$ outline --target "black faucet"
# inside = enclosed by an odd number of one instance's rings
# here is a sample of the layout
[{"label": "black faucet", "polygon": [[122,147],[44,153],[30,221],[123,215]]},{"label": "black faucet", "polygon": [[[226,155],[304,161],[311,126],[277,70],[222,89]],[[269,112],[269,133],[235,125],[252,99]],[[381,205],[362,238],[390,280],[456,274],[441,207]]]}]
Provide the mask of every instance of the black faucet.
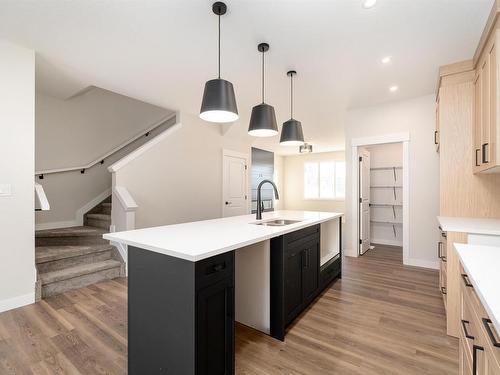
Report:
[{"label": "black faucet", "polygon": [[270,180],[264,180],[259,183],[259,184],[257,188],[257,204],[256,219],[261,221],[262,217],[262,212],[263,210],[261,196],[261,189],[262,185],[266,183],[270,183],[273,187],[276,201],[277,200],[279,200],[279,194],[276,186],[274,182]]}]

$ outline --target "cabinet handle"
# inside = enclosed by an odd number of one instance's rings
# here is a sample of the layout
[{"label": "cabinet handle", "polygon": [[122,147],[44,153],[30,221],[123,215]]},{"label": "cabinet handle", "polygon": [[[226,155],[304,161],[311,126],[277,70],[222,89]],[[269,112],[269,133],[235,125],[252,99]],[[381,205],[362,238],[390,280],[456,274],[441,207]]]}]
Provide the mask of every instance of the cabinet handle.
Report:
[{"label": "cabinet handle", "polygon": [[442,259],[442,257],[441,252],[443,243],[440,240],[437,245],[438,258],[441,259]]},{"label": "cabinet handle", "polygon": [[461,323],[463,328],[464,334],[466,338],[474,340],[475,339],[474,336],[473,336],[469,334],[467,329],[466,324],[470,324],[470,322],[465,320],[461,320]]},{"label": "cabinet handle", "polygon": [[437,145],[438,145],[437,134],[438,136],[438,132],[436,129],[434,132],[434,144]]},{"label": "cabinet handle", "polygon": [[221,262],[223,263],[216,264],[208,268],[206,274],[211,274],[219,272],[225,269],[226,268],[226,264],[225,262]]},{"label": "cabinet handle", "polygon": [[441,293],[445,295],[447,294],[446,289],[445,287],[441,287]]},{"label": "cabinet handle", "polygon": [[492,329],[490,325],[492,322],[490,319],[486,318],[482,318],[482,321],[484,326],[493,345],[494,346],[498,348],[500,348],[500,342],[498,342],[493,333]]},{"label": "cabinet handle", "polygon": [[476,149],[475,152],[475,166],[480,166],[480,161],[479,163],[480,158],[479,156],[481,151],[480,149]]},{"label": "cabinet handle", "polygon": [[479,350],[484,351],[484,348],[480,346],[476,345],[473,345],[473,375],[476,375],[477,373],[477,351]]},{"label": "cabinet handle", "polygon": [[489,145],[488,143],[484,143],[483,145],[482,143],[482,162],[485,163],[489,163],[489,160],[487,158],[487,154],[486,150],[487,146],[489,149]]},{"label": "cabinet handle", "polygon": [[473,288],[473,286],[470,282],[468,278],[468,275],[466,274],[461,274],[462,277],[464,282],[467,287]]}]

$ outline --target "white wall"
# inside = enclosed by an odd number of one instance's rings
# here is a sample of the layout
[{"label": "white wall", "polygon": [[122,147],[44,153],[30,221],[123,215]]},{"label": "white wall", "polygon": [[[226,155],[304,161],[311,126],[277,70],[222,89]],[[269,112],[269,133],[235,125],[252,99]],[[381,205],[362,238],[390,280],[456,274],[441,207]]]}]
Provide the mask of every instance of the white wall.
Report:
[{"label": "white wall", "polygon": [[[174,112],[99,88],[93,88],[71,99],[63,100],[36,93],[36,170],[73,167],[87,164],[140,134]],[[174,119],[150,134],[149,138],[143,137],[119,152],[106,159],[103,165],[97,165],[87,170],[82,174],[77,171],[45,175],[43,180],[37,180],[43,186],[51,206],[51,211],[36,212],[36,223],[38,229],[80,225],[82,217],[77,211],[111,188],[111,177],[107,167],[175,122]]]},{"label": "white wall", "polygon": [[12,308],[34,302],[35,283],[36,279],[34,253],[34,137],[35,75],[35,52],[0,40],[0,124],[1,128],[0,145],[1,154],[0,163],[0,184],[9,184],[11,188],[11,196],[0,196],[0,312]]},{"label": "white wall", "polygon": [[[424,97],[363,109],[348,111],[345,128],[346,136],[346,152],[347,170],[351,171],[351,140],[358,137],[381,136],[392,133],[409,132],[410,136],[409,150],[410,154],[410,213],[410,247],[409,258],[412,264],[431,267],[437,267],[435,244],[438,233],[436,218],[439,210],[439,158],[434,148],[433,137],[435,122],[435,99],[432,94]],[[350,173],[347,173],[346,221],[346,255],[356,256],[356,246],[352,242],[353,232],[356,228],[352,222],[352,194],[352,183]]]},{"label": "white wall", "polygon": [[[222,217],[222,149],[227,149],[248,154],[250,159],[250,137],[246,137],[241,141],[230,140],[222,135],[220,125],[210,124],[201,120],[196,116],[183,114],[180,118],[182,127],[130,162],[115,173],[116,185],[126,187],[138,205],[136,213],[136,227],[140,228]],[[118,204],[117,199],[113,199],[113,207]]]},{"label": "white wall", "polygon": [[288,210],[303,210],[320,211],[345,212],[345,200],[316,200],[304,199],[304,163],[308,161],[321,161],[334,160],[345,161],[345,154],[342,150],[338,152],[314,153],[289,156],[283,156],[283,173],[283,183],[285,187],[283,192],[284,200],[284,208]]}]

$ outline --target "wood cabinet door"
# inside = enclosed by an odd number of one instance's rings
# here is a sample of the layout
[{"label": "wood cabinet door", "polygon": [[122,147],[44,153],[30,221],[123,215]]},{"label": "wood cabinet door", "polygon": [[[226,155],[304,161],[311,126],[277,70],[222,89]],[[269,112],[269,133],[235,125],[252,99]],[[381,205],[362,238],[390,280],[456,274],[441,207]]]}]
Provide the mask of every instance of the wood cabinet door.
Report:
[{"label": "wood cabinet door", "polygon": [[489,136],[488,140],[489,144],[487,148],[489,164],[493,166],[497,164],[496,156],[497,152],[496,148],[497,122],[498,105],[497,98],[497,81],[498,77],[497,70],[496,47],[494,43],[489,53],[490,74],[489,101]]},{"label": "wood cabinet door", "polygon": [[303,247],[298,247],[285,250],[284,279],[284,304],[285,326],[289,323],[297,316],[301,309],[302,305],[302,281],[303,253]]},{"label": "wood cabinet door", "polygon": [[204,288],[197,292],[196,309],[196,375],[230,375],[234,373],[234,287],[232,278],[229,277]]},{"label": "wood cabinet door", "polygon": [[304,247],[303,254],[303,259],[304,259],[302,271],[302,288],[303,302],[307,304],[315,297],[319,287],[319,267],[320,247],[318,241],[313,241],[308,244]]},{"label": "wood cabinet door", "polygon": [[482,70],[478,70],[478,73],[475,80],[474,85],[475,94],[474,109],[474,120],[473,137],[474,141],[473,158],[472,157],[473,163],[474,172],[478,172],[481,168],[482,162],[481,140],[482,118],[482,74],[481,76]]}]

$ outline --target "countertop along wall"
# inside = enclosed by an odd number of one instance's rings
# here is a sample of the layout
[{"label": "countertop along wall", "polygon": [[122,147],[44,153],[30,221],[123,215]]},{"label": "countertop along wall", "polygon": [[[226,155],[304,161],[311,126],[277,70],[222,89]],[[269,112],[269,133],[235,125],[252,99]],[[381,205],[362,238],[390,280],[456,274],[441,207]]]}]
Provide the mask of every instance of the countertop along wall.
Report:
[{"label": "countertop along wall", "polygon": [[0,163],[0,184],[11,185],[11,195],[0,196],[0,312],[34,302],[36,274],[35,269],[34,236],[34,142],[35,125],[34,118],[35,94],[35,52],[0,40],[0,125],[2,129],[0,139],[0,148],[2,155]]},{"label": "countertop along wall", "polygon": [[410,246],[409,259],[412,264],[427,267],[434,268],[438,265],[436,255],[435,244],[438,237],[438,230],[435,217],[439,215],[439,157],[435,150],[433,139],[435,123],[435,95],[429,95],[418,98],[350,111],[347,114],[345,126],[346,142],[347,179],[346,216],[346,255],[356,256],[356,246],[351,242],[356,228],[352,221],[352,200],[357,198],[352,196],[351,163],[352,139],[406,132],[410,135],[409,149],[410,155],[410,193]]},{"label": "countertop along wall", "polygon": [[345,161],[345,151],[338,151],[332,152],[293,155],[291,156],[282,156],[283,162],[275,166],[279,173],[281,166],[284,191],[283,189],[284,205],[281,209],[294,210],[326,211],[331,212],[345,212],[345,199],[333,199],[327,200],[317,199],[313,200],[304,198],[304,163],[310,161],[328,161],[330,160]]}]

